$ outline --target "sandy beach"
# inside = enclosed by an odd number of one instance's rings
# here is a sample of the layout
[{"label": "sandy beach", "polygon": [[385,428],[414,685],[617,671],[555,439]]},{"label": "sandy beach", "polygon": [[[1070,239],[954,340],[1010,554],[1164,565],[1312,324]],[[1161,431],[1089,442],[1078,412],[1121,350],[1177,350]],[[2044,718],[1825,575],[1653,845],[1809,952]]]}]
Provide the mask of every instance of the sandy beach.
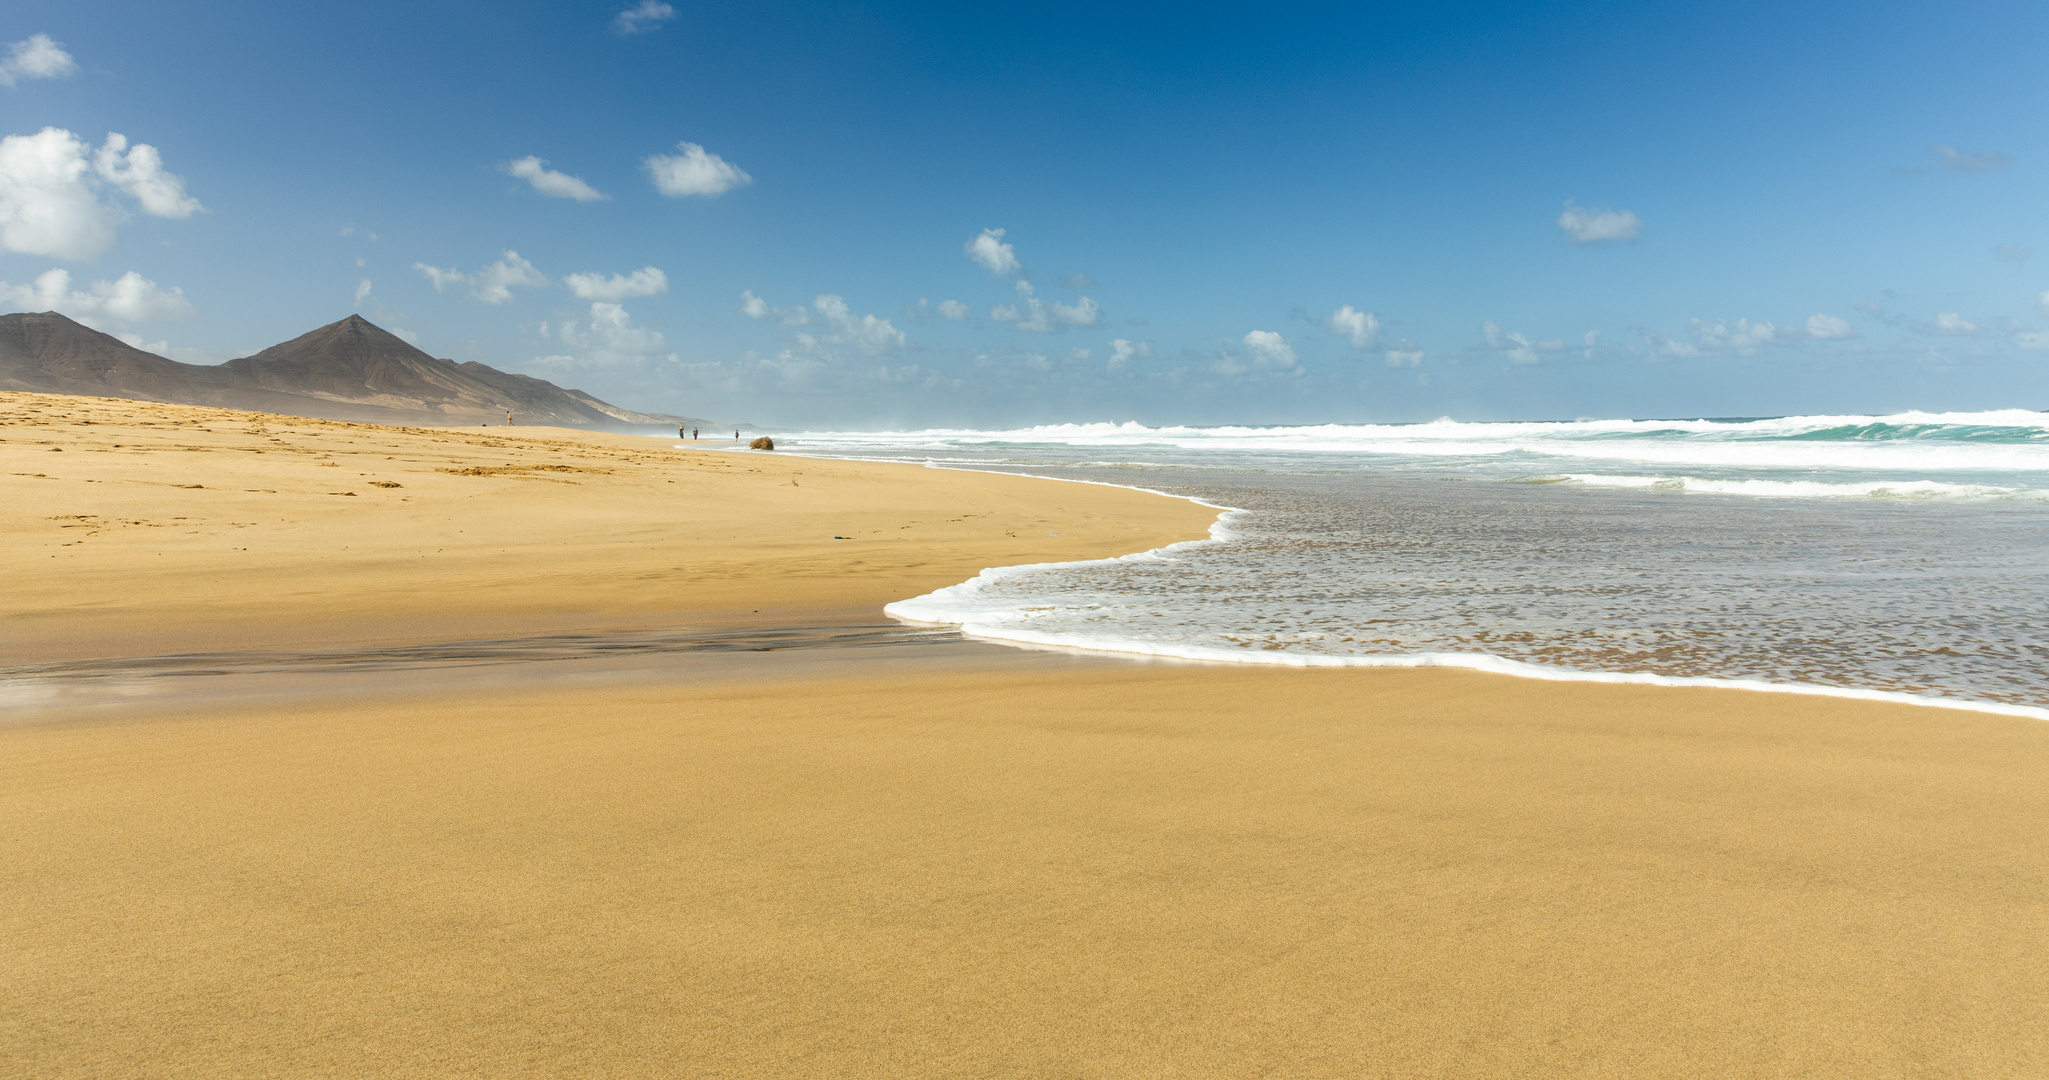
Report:
[{"label": "sandy beach", "polygon": [[[15,710],[0,726],[1,1076],[2030,1077],[2049,1071],[2049,725],[1982,713],[1737,691],[1547,683],[1458,671],[1278,669],[1124,661],[973,646],[690,656],[608,673],[601,665],[336,675],[305,694],[178,692]],[[877,624],[881,604],[966,579],[985,566],[1116,555],[1204,535],[1214,511],[1129,490],[895,465],[819,461],[544,429],[398,429],[93,399],[0,394],[0,555],[10,587],[0,621],[9,666],[211,650],[328,649],[546,634]]]},{"label": "sandy beach", "polygon": [[645,437],[534,427],[407,429],[108,399],[0,393],[0,477],[9,493],[0,513],[9,596],[0,629],[16,662],[180,651],[426,642],[593,630],[878,622],[882,604],[963,581],[987,566],[1106,557],[1206,535],[1215,511],[1111,488],[983,474],[733,453],[740,444],[712,439],[694,453]]}]

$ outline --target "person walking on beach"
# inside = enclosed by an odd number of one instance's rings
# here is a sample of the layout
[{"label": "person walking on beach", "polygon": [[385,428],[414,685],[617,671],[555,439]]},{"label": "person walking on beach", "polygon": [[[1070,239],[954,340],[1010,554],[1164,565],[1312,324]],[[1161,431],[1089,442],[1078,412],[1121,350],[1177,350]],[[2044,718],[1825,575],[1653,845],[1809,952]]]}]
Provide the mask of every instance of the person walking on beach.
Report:
[{"label": "person walking on beach", "polygon": [[505,426],[513,426],[513,413],[508,410],[506,414],[505,421]]},{"label": "person walking on beach", "polygon": [[691,437],[692,441],[697,441],[699,437],[698,430],[699,429],[693,428]]}]

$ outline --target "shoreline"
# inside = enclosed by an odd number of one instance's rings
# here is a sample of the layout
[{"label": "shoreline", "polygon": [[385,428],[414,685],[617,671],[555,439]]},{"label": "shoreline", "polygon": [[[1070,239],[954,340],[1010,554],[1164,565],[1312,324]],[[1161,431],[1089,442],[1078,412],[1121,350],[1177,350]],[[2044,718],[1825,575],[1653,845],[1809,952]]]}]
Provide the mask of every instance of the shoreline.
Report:
[{"label": "shoreline", "polygon": [[[2049,707],[1820,684],[1709,676],[1671,676],[1648,672],[1615,672],[1524,662],[1486,653],[1426,653],[1341,655],[1160,644],[1121,638],[1095,639],[1026,630],[1001,625],[1016,615],[1014,608],[987,612],[981,620],[946,610],[942,601],[973,594],[982,583],[1042,570],[1101,565],[1150,558],[1198,545],[1230,543],[1229,518],[1253,511],[1131,484],[990,469],[930,461],[917,463],[929,469],[1011,476],[1117,488],[1189,502],[1219,511],[1208,538],[1175,542],[1160,548],[1096,559],[991,567],[965,582],[884,605],[885,614],[917,625],[952,627],[973,638],[1000,643],[1072,650],[1098,655],[1167,658],[1200,662],[1306,668],[1440,668],[1468,670],[1543,681],[1744,690],[1951,709],[2049,721]],[[889,459],[792,454],[816,459],[889,463]]]}]

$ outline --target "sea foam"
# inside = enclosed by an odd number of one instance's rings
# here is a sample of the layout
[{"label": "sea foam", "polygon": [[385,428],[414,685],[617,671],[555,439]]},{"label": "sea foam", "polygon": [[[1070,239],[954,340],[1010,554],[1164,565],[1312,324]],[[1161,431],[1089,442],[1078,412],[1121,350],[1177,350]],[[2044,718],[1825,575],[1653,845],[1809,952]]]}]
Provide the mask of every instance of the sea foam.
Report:
[{"label": "sea foam", "polygon": [[2049,413],[2009,410],[1742,419],[1188,427],[1070,423],[1012,430],[794,434],[781,441],[794,452],[1091,480],[1197,498],[1225,511],[1209,539],[1101,562],[1004,568],[887,609],[895,616],[1011,643],[1214,661],[1311,666],[1455,666],[1540,678],[1785,690],[2049,718],[2049,518]]}]

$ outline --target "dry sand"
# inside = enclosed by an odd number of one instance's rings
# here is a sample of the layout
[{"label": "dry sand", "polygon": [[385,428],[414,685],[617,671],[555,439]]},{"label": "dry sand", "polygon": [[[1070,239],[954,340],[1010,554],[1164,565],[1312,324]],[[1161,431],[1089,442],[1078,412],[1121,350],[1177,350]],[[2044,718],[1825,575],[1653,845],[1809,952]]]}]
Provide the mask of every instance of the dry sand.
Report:
[{"label": "dry sand", "polygon": [[[2020,1077],[2049,1075],[2049,725],[1983,714],[1743,692],[1543,683],[1448,671],[1308,671],[1083,661],[988,648],[956,661],[883,653],[821,664],[783,655],[698,659],[665,678],[534,680],[439,691],[380,680],[357,693],[282,704],[165,705],[38,714],[0,728],[0,1076]],[[394,533],[484,520],[527,539],[511,551],[582,565],[586,543],[635,558],[620,529],[499,512],[491,501],[593,497],[616,526],[673,471],[796,522],[810,512],[759,474],[713,471],[681,454],[568,488],[437,473],[425,458],[400,478],[421,500],[324,511],[310,493],[279,502],[307,521]],[[1006,559],[1012,524],[954,542],[870,540],[866,575],[850,586],[828,569],[836,541],[696,553],[694,567],[762,567],[712,613],[755,590],[805,612],[859,609],[867,594]],[[833,484],[873,483],[870,526],[969,496],[1025,521],[1090,520],[1107,544],[1164,530],[1185,503],[1068,485],[846,465]],[[170,616],[168,581],[135,548],[127,561],[138,601],[96,584],[121,561],[82,562],[81,594]],[[499,433],[408,435],[322,424],[320,439],[451,439],[434,453],[512,458]],[[351,579],[354,562],[308,543],[259,572]],[[200,501],[242,457],[179,451],[192,494],[134,496]],[[464,614],[539,620],[570,587],[543,576],[533,597]],[[64,627],[64,571],[23,618],[8,604],[9,626]],[[113,484],[144,466],[109,456],[103,472],[32,470]],[[12,513],[56,510],[9,475]],[[407,582],[463,598],[456,574],[421,572]],[[654,613],[625,591],[594,611]]]},{"label": "dry sand", "polygon": [[706,442],[704,452],[677,451],[671,441],[545,428],[409,429],[97,398],[0,393],[0,577],[10,584],[0,623],[6,654],[20,661],[151,654],[179,650],[425,642],[596,629],[877,622],[881,605],[968,579],[987,566],[1112,556],[1205,535],[1215,511],[1113,488],[907,466],[807,460]]}]

